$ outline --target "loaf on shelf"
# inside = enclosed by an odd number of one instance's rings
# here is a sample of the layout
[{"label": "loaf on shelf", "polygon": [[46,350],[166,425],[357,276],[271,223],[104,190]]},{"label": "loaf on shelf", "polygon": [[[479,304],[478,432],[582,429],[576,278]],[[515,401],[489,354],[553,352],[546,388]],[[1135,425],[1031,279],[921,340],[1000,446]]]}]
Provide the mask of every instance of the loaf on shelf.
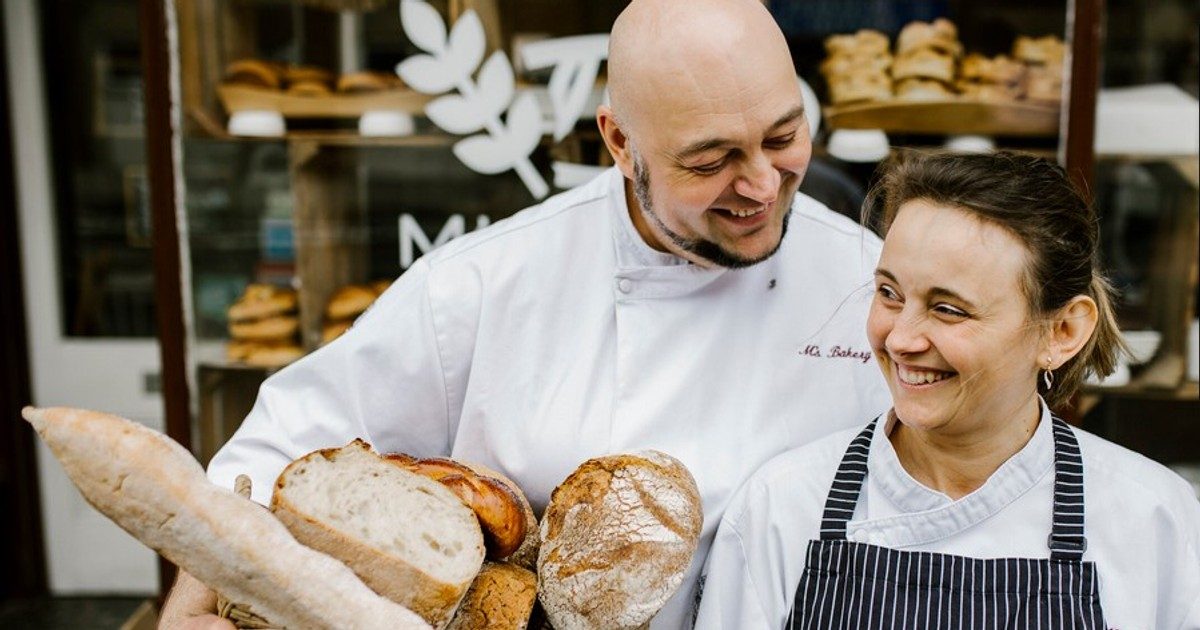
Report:
[{"label": "loaf on shelf", "polygon": [[295,290],[267,284],[254,283],[247,286],[242,295],[228,309],[228,327],[231,339],[226,348],[226,355],[229,360],[253,366],[271,368],[284,366],[303,356],[304,352],[298,340],[299,320],[296,314],[298,300]]}]

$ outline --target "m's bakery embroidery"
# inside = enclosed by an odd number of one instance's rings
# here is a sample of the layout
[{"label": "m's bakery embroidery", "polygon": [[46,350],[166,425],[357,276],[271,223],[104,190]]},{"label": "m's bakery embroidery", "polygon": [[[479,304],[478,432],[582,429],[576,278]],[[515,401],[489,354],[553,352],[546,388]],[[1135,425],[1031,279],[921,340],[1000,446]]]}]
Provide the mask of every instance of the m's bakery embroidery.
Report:
[{"label": "m's bakery embroidery", "polygon": [[868,350],[861,350],[848,346],[836,345],[825,347],[815,344],[809,344],[799,350],[799,355],[803,357],[838,359],[855,359],[863,363],[867,363],[872,358],[872,352]]}]

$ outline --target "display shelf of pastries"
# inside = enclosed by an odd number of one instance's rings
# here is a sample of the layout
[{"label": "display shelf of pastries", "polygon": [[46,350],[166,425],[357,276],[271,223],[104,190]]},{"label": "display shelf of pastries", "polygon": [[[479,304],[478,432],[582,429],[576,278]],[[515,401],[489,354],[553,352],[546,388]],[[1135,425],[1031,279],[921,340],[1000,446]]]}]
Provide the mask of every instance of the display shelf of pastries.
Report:
[{"label": "display shelf of pastries", "polygon": [[277,111],[286,118],[356,118],[370,111],[394,111],[419,114],[433,97],[419,93],[406,87],[396,74],[369,70],[336,76],[322,69],[304,66],[291,66],[255,59],[234,61],[227,67],[224,80],[216,89],[221,103],[228,114],[246,111]]},{"label": "display shelf of pastries", "polygon": [[915,21],[905,26],[896,38],[894,50],[885,34],[867,29],[828,38],[825,44],[828,56],[821,65],[831,103],[822,107],[829,127],[836,129],[875,129],[887,132],[929,134],[1052,137],[1059,133],[1064,51],[1063,41],[1053,36],[1039,38],[1017,37],[1010,55],[985,56],[977,53],[966,54],[954,24],[944,18],[928,23]]}]

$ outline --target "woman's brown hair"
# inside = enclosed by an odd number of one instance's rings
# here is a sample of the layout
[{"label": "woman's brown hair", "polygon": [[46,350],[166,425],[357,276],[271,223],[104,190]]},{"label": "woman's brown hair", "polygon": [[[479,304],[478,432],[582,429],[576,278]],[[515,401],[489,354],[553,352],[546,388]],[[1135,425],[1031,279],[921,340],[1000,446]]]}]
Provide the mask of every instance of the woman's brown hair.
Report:
[{"label": "woman's brown hair", "polygon": [[898,152],[881,167],[880,176],[868,195],[864,210],[864,222],[885,236],[903,203],[916,199],[963,209],[1016,235],[1029,251],[1029,264],[1021,283],[1034,321],[1043,321],[1078,295],[1087,295],[1098,307],[1098,325],[1081,351],[1054,371],[1054,387],[1047,391],[1038,378],[1038,388],[1052,409],[1062,408],[1089,372],[1105,377],[1115,369],[1118,353],[1126,350],[1115,318],[1111,288],[1100,269],[1098,220],[1092,207],[1057,164],[1041,158],[1008,152],[985,154],[907,151]]}]

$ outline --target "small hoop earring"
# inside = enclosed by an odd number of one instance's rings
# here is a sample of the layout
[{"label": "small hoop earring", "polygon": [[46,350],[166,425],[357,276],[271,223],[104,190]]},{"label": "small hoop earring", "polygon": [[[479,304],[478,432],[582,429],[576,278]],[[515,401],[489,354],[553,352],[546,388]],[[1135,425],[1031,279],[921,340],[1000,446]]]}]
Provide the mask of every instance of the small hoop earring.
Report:
[{"label": "small hoop earring", "polygon": [[1054,379],[1054,375],[1050,368],[1051,363],[1051,359],[1048,358],[1046,362],[1046,368],[1043,372],[1043,381],[1046,391],[1052,390]]}]

